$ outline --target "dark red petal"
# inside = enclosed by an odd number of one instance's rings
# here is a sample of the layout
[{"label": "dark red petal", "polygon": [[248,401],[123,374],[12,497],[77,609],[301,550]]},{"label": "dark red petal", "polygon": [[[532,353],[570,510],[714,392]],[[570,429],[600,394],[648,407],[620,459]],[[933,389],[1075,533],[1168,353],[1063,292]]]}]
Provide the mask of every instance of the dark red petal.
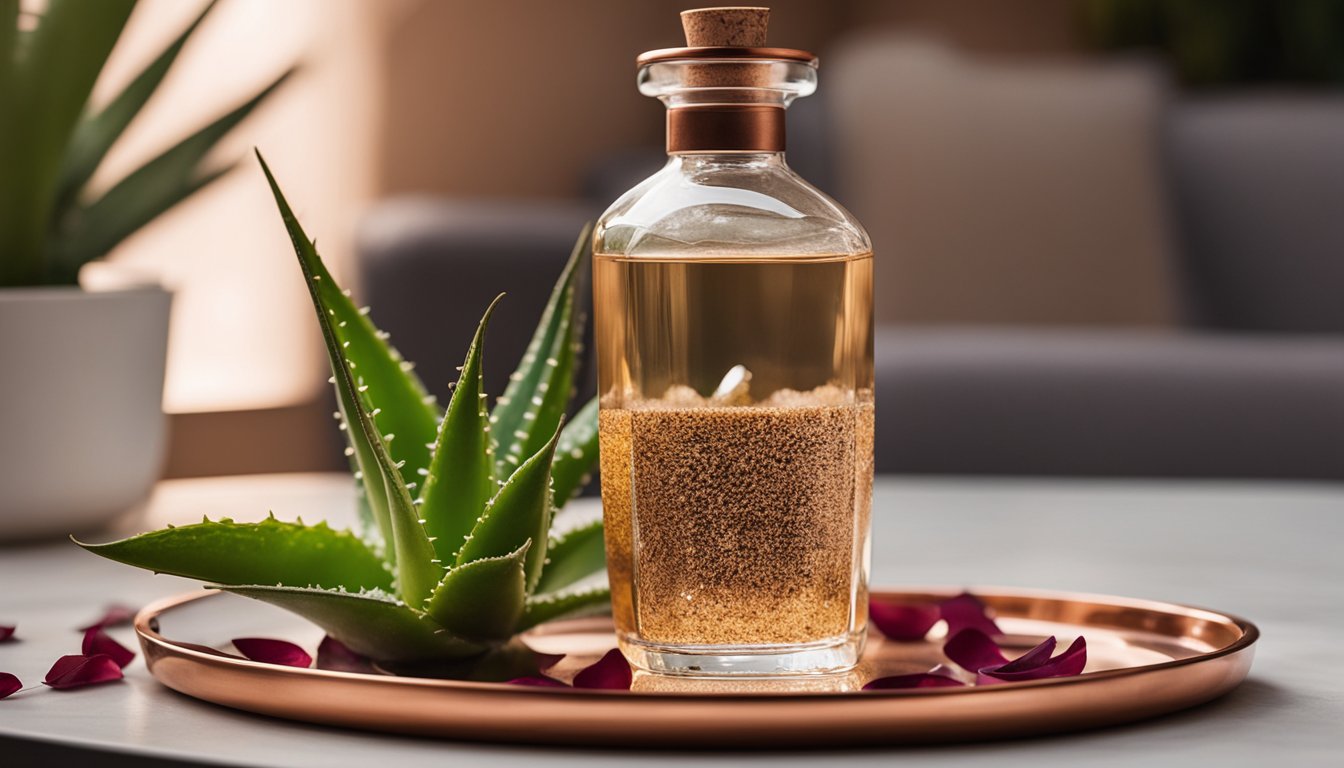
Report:
[{"label": "dark red petal", "polygon": [[581,670],[575,677],[573,682],[574,688],[629,690],[632,683],[632,674],[630,666],[618,649],[611,649],[597,662]]},{"label": "dark red petal", "polygon": [[23,688],[22,683],[14,674],[4,672],[0,672],[0,699],[4,699]]},{"label": "dark red petal", "polygon": [[988,667],[996,667],[1008,662],[992,639],[977,629],[967,629],[959,632],[944,645],[943,652],[950,660],[972,673]]},{"label": "dark red petal", "polygon": [[329,636],[325,636],[317,648],[316,668],[335,671],[362,673],[372,673],[376,672],[372,662],[369,658],[355,652],[339,641]]},{"label": "dark red petal", "polygon": [[974,629],[990,636],[996,636],[1004,634],[995,622],[989,617],[987,608],[983,602],[967,592],[939,604],[941,617],[948,623],[947,637],[953,637],[965,629]]},{"label": "dark red petal", "polygon": [[1055,650],[1057,643],[1055,636],[1050,636],[1039,644],[1015,659],[996,667],[996,672],[1012,673],[1032,670],[1049,661]]},{"label": "dark red petal", "polygon": [[58,689],[68,689],[117,680],[123,677],[121,669],[111,657],[103,654],[89,656],[81,655],[66,655],[58,659],[47,674],[44,683],[50,687]]},{"label": "dark red petal", "polygon": [[885,677],[873,680],[863,686],[863,690],[883,690],[952,687],[965,686],[962,682],[948,676],[929,672]]},{"label": "dark red petal", "polygon": [[1055,657],[1026,670],[1005,671],[1008,665],[1002,667],[981,670],[977,677],[978,684],[992,684],[1002,682],[1016,682],[1078,675],[1082,673],[1086,665],[1086,643],[1084,638],[1080,636],[1063,652]]},{"label": "dark red petal", "polygon": [[560,681],[549,677],[541,676],[527,676],[508,680],[506,684],[539,687],[556,687],[565,688],[570,687]]},{"label": "dark red petal", "polygon": [[15,632],[16,627],[12,625],[0,625],[0,642],[8,641],[12,639]]},{"label": "dark red petal", "polygon": [[921,641],[939,619],[941,614],[939,606],[934,604],[899,604],[872,600],[869,604],[869,616],[871,621],[886,638],[899,641]]},{"label": "dark red petal", "polygon": [[100,627],[92,627],[85,632],[82,644],[82,652],[86,657],[100,654],[109,656],[120,668],[124,668],[135,658],[136,654],[123,646],[112,638]]},{"label": "dark red petal", "polygon": [[136,612],[134,608],[121,604],[111,604],[106,607],[104,614],[96,622],[79,628],[82,633],[94,628],[102,628],[123,626],[131,624]]},{"label": "dark red petal", "polygon": [[312,665],[312,657],[298,645],[286,641],[267,638],[235,638],[231,642],[248,660],[273,664],[306,668]]}]

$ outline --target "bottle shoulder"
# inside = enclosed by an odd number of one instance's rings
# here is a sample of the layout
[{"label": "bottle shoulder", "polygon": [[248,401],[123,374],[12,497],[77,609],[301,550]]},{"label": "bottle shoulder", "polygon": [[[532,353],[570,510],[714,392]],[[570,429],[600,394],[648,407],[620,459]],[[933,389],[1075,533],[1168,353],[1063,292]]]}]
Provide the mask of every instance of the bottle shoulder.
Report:
[{"label": "bottle shoulder", "polygon": [[779,159],[760,161],[728,156],[689,159],[673,156],[665,167],[624,194],[599,218],[594,235],[594,252],[614,256],[662,258],[729,257],[847,256],[872,252],[869,237],[857,220],[839,204],[800,177]]}]

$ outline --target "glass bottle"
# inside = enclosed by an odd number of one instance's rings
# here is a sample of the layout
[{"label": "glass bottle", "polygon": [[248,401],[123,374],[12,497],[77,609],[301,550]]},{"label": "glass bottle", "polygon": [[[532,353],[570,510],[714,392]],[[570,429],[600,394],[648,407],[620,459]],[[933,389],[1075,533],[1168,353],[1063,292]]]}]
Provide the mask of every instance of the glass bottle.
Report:
[{"label": "glass bottle", "polygon": [[[602,491],[613,609],[620,647],[634,665],[653,672],[700,675],[829,673],[854,666],[865,639],[873,437],[872,251],[866,232],[844,209],[791,171],[784,160],[784,108],[816,89],[817,59],[807,52],[747,45],[732,39],[720,44],[648,52],[638,59],[640,92],[661,99],[669,110],[667,166],[618,199],[599,220],[594,233],[594,308],[599,375]],[[696,14],[758,9],[707,9]]]}]

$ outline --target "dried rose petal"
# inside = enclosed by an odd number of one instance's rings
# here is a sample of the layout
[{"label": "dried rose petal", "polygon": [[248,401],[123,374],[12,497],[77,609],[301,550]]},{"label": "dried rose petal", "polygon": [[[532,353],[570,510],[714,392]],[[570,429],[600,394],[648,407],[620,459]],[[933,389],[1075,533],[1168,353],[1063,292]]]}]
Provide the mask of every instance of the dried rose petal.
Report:
[{"label": "dried rose petal", "polygon": [[104,654],[90,655],[68,655],[60,657],[54,664],[43,681],[47,686],[57,689],[68,689],[118,680],[123,678],[122,670],[111,657]]},{"label": "dried rose petal", "polygon": [[1004,656],[995,642],[983,632],[973,629],[968,629],[956,633],[944,646],[944,654],[956,664],[972,672],[977,672],[982,669],[1007,664],[1009,660]]},{"label": "dried rose petal", "polygon": [[16,630],[16,626],[12,625],[0,625],[0,642],[5,642],[12,639]]},{"label": "dried rose petal", "polygon": [[123,646],[112,638],[100,627],[92,627],[85,632],[82,644],[82,652],[84,656],[106,655],[113,659],[119,668],[124,668],[135,658],[136,654]]},{"label": "dried rose petal", "polygon": [[939,605],[941,617],[947,622],[947,637],[954,637],[963,630],[975,629],[989,636],[996,636],[1004,634],[995,622],[989,617],[987,608],[983,602],[970,593],[963,593],[958,596],[944,601]]},{"label": "dried rose petal", "polygon": [[267,638],[235,638],[231,642],[247,659],[258,662],[306,668],[312,665],[312,657],[298,645],[286,641]]},{"label": "dried rose petal", "polygon": [[971,629],[957,633],[944,647],[945,655],[960,666],[977,674],[977,684],[992,684],[1077,675],[1083,671],[1086,663],[1086,642],[1081,636],[1066,650],[1057,657],[1051,657],[1057,645],[1056,637],[1050,637],[1015,659],[1009,661],[990,637],[977,630]]},{"label": "dried rose petal", "polygon": [[875,679],[863,686],[863,690],[882,690],[909,689],[964,686],[964,683],[949,676],[933,672],[921,673],[892,676]]},{"label": "dried rose petal", "polygon": [[111,604],[106,607],[104,614],[96,622],[79,628],[80,632],[86,632],[91,629],[123,626],[131,624],[136,613],[135,609],[123,604]]},{"label": "dried rose petal", "polygon": [[1011,661],[995,667],[996,671],[1006,672],[1010,673],[1031,670],[1050,660],[1055,650],[1057,643],[1055,636],[1050,636],[1034,647]]},{"label": "dried rose petal", "polygon": [[563,688],[570,687],[560,681],[549,677],[541,676],[528,676],[508,680],[506,684],[539,687],[558,687]]},{"label": "dried rose petal", "polygon": [[329,636],[325,636],[318,646],[316,664],[317,668],[325,670],[361,673],[373,673],[377,671],[369,658],[355,652],[339,641]]},{"label": "dried rose petal", "polygon": [[629,690],[632,684],[632,674],[630,666],[618,649],[611,649],[599,661],[581,670],[575,677],[573,682],[574,688]]},{"label": "dried rose petal", "polygon": [[14,674],[4,672],[0,672],[0,699],[4,699],[23,688],[22,683]]},{"label": "dried rose petal", "polygon": [[[1086,666],[1086,640],[1080,636],[1060,655],[1050,658],[1048,653],[1039,656],[1031,665],[1017,666],[1020,659],[998,668],[980,670],[977,675],[977,684],[992,684],[1002,682],[1014,682],[1080,675]],[[1056,641],[1052,636],[1047,642],[1052,652]],[[1038,648],[1047,645],[1043,643]]]},{"label": "dried rose petal", "polygon": [[872,600],[869,605],[869,618],[885,637],[898,641],[921,641],[939,619],[941,614],[940,607],[935,604],[901,604]]}]

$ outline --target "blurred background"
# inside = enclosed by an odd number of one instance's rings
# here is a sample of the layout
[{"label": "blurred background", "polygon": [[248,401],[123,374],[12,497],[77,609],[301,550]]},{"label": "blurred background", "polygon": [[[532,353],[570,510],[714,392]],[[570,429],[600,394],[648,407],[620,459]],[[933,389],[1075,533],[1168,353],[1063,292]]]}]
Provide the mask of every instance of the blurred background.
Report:
[{"label": "blurred background", "polygon": [[[877,257],[878,471],[1015,475],[1344,478],[1344,2],[1332,0],[775,0],[770,43],[820,54],[821,91],[789,111],[789,160],[801,174],[848,206],[870,229]],[[353,287],[430,385],[442,394],[488,296],[511,292],[491,329],[496,393],[580,225],[660,164],[664,109],[635,91],[633,58],[644,50],[681,44],[677,2],[470,2],[455,0],[224,0],[184,50],[180,61],[100,172],[113,176],[149,156],[182,122],[251,93],[297,58],[303,70],[220,147],[233,155],[259,145],[339,278]],[[317,330],[284,233],[257,168],[250,162],[120,245],[110,260],[156,276],[175,292],[164,406],[171,417],[168,477],[344,468]],[[201,9],[189,0],[143,0],[93,96],[114,93]]]}]

